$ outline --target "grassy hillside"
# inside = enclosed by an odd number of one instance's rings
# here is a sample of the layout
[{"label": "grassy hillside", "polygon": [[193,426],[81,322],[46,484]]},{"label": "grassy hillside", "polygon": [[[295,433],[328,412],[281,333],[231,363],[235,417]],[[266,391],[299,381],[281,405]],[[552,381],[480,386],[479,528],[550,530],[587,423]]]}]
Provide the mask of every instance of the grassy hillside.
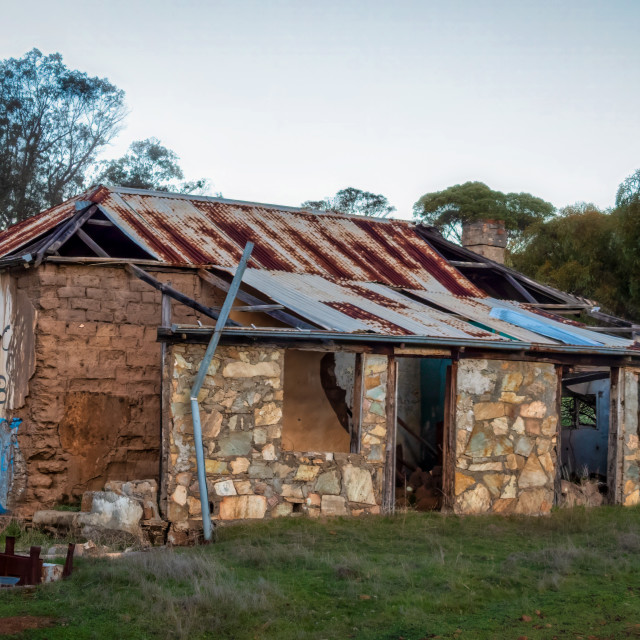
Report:
[{"label": "grassy hillside", "polygon": [[75,575],[68,581],[29,591],[0,592],[0,617],[26,615],[55,617],[55,627],[24,632],[20,637],[57,639],[134,638],[334,639],[511,638],[543,639],[562,638],[606,639],[640,637],[640,509],[604,508],[587,511],[579,509],[557,512],[546,518],[455,517],[436,514],[407,513],[388,518],[319,521],[292,519],[220,528],[216,544],[195,549],[163,550],[128,555],[119,560],[78,560]]}]

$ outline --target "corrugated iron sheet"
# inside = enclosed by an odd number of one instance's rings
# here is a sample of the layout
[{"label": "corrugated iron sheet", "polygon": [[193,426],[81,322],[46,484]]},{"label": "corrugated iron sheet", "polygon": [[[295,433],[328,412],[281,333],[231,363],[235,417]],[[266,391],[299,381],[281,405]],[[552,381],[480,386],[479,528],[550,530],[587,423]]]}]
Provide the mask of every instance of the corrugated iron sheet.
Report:
[{"label": "corrugated iron sheet", "polygon": [[411,294],[434,304],[456,315],[484,325],[498,332],[504,333],[524,342],[531,342],[547,344],[555,344],[555,341],[528,330],[502,321],[489,315],[492,307],[487,302],[487,298],[478,299],[415,290],[405,290]]},{"label": "corrugated iron sheet", "polygon": [[550,314],[543,315],[531,311],[526,303],[504,300],[499,300],[490,298],[483,301],[492,307],[502,307],[508,309],[515,309],[522,314],[532,318],[537,322],[548,324],[552,326],[556,326],[566,332],[572,332],[579,336],[589,340],[598,342],[606,346],[615,347],[632,347],[634,343],[628,339],[610,335],[605,333],[589,331],[586,326],[580,326],[575,323],[569,325],[559,319],[555,320],[549,317]]},{"label": "corrugated iron sheet", "polygon": [[3,257],[24,246],[30,244],[75,214],[75,202],[84,198],[79,196],[64,203],[18,223],[0,233],[0,257]]},{"label": "corrugated iron sheet", "polygon": [[188,197],[125,189],[103,189],[99,195],[101,210],[133,240],[155,257],[172,263],[213,264],[225,267],[235,266],[247,241],[251,240],[255,244],[250,267],[275,271],[324,275],[347,280],[381,282],[389,285],[410,287],[482,297],[482,293],[418,236],[409,222],[376,220],[354,216],[312,213],[304,210],[208,198]]},{"label": "corrugated iron sheet", "polygon": [[[87,199],[99,205],[100,210],[124,233],[157,260],[174,264],[213,265],[233,271],[248,240],[256,244],[244,280],[251,286],[328,331],[427,336],[436,338],[475,339],[491,343],[519,341],[552,345],[558,342],[535,332],[489,316],[493,307],[515,308],[541,321],[612,347],[631,347],[633,341],[590,331],[518,303],[489,298],[449,264],[414,229],[410,222],[316,213],[294,208],[120,188],[98,187],[0,233],[0,256],[5,256],[29,244],[75,214],[75,201]],[[402,290],[424,301],[411,299]]]},{"label": "corrugated iron sheet", "polygon": [[425,335],[437,337],[474,338],[490,341],[510,340],[412,300],[384,286],[337,279],[313,274],[293,274],[285,272],[247,269],[243,277],[244,282],[304,317],[328,330],[352,332],[365,331],[395,335]]}]

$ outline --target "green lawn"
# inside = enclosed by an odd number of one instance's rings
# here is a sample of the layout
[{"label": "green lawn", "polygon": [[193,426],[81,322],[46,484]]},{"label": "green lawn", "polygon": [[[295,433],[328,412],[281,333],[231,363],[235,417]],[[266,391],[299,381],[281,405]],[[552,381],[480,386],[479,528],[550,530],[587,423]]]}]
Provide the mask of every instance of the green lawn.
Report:
[{"label": "green lawn", "polygon": [[3,590],[0,596],[0,617],[20,615],[54,616],[60,626],[24,632],[20,637],[58,639],[198,638],[273,639],[313,638],[406,639],[435,638],[559,639],[570,638],[596,639],[640,638],[640,509],[603,508],[587,511],[579,508],[555,513],[545,518],[460,517],[412,513],[363,519],[316,521],[300,518],[221,528],[215,545],[191,549],[161,550],[127,556],[120,560],[79,560],[72,579],[29,592]]}]

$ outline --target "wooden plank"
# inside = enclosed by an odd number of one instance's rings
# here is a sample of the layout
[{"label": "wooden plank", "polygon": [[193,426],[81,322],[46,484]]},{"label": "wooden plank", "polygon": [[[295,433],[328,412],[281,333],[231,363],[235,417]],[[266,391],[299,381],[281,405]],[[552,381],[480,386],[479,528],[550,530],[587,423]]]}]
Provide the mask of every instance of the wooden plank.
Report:
[{"label": "wooden plank", "polygon": [[443,479],[443,509],[452,511],[454,503],[455,469],[456,463],[456,428],[457,430],[455,411],[456,402],[457,372],[458,363],[455,359],[451,365],[447,367],[445,383],[445,396],[442,463]]},{"label": "wooden plank", "polygon": [[521,283],[517,280],[510,274],[506,272],[502,272],[505,278],[516,290],[519,293],[524,297],[527,302],[535,304],[536,300],[530,292],[523,287]]},{"label": "wooden plank", "polygon": [[65,578],[69,577],[73,571],[73,560],[75,548],[75,543],[69,543],[68,546],[62,577]]},{"label": "wooden plank", "polygon": [[37,252],[34,264],[35,268],[40,265],[46,253],[55,253],[82,225],[87,220],[97,212],[97,205],[93,205],[83,212],[75,214],[68,222],[60,226],[42,245]]},{"label": "wooden plank", "polygon": [[362,416],[363,394],[364,389],[363,380],[363,357],[362,353],[355,353],[354,378],[351,427],[350,440],[350,453],[359,453],[361,449],[361,430]]},{"label": "wooden plank", "polygon": [[620,380],[620,373],[621,369],[614,366],[611,370],[610,397],[609,430],[607,460],[607,503],[612,505],[619,503],[620,499],[617,488],[618,486],[618,459],[621,453],[619,450],[618,444],[620,417],[620,404],[619,400]]},{"label": "wooden plank", "polygon": [[260,305],[238,306],[233,307],[232,311],[237,312],[264,312],[277,310],[281,310],[285,308],[283,305],[277,304],[262,304]]},{"label": "wooden plank", "polygon": [[[181,303],[213,319],[218,320],[219,314],[216,310],[201,304],[170,286],[161,282],[139,267],[130,263],[125,266],[128,271],[151,286]],[[238,323],[228,318],[226,325],[231,326],[243,326]]]},{"label": "wooden plank", "polygon": [[608,333],[614,334],[615,333],[633,333],[639,329],[640,327],[636,325],[626,327],[618,327],[614,326],[608,327],[593,327],[591,326],[585,327],[590,331]]},{"label": "wooden plank", "polygon": [[[317,329],[318,327],[301,320],[285,311],[278,310],[264,311],[269,316],[290,326],[300,329]],[[197,274],[206,282],[212,286],[222,290],[228,292],[230,285],[222,278],[203,269],[199,269]],[[248,293],[242,290],[238,290],[236,297],[241,301],[251,305],[264,305],[263,301]]]},{"label": "wooden plank", "polygon": [[106,258],[110,257],[108,253],[93,240],[83,229],[79,228],[76,233],[76,234],[97,256],[101,257]]},{"label": "wooden plank", "polygon": [[489,264],[478,262],[462,261],[454,260],[448,260],[449,264],[457,268],[491,269],[493,267]]},{"label": "wooden plank", "polygon": [[605,371],[596,372],[588,373],[581,373],[573,375],[568,375],[563,378],[563,383],[566,385],[573,385],[596,381],[604,379],[608,379],[610,376],[610,371]]},{"label": "wooden plank", "polygon": [[383,494],[382,507],[383,512],[389,514],[393,513],[395,508],[395,488],[396,440],[397,418],[397,362],[394,356],[388,356],[387,371],[386,398],[386,425],[387,437],[385,451],[385,460]]},{"label": "wooden plank", "polygon": [[108,220],[90,219],[91,220],[87,220],[87,224],[96,226],[111,227],[115,226],[112,222]]},{"label": "wooden plank", "polygon": [[556,459],[554,479],[554,505],[558,505],[561,498],[562,462],[561,463],[562,440],[561,436],[562,430],[562,403],[563,381],[563,365],[556,365],[556,400],[555,405],[557,418],[556,433],[556,445],[555,449]]},{"label": "wooden plank", "polygon": [[428,448],[434,454],[439,457],[440,453],[433,445],[411,430],[405,421],[398,417],[397,422],[403,429],[407,433],[424,446]]},{"label": "wooden plank", "polygon": [[585,304],[581,303],[571,304],[565,303],[561,304],[543,303],[539,303],[535,302],[533,303],[529,303],[529,306],[539,308],[551,310],[562,309],[572,309],[581,310],[591,308],[592,305]]},{"label": "wooden plank", "polygon": [[618,317],[603,313],[603,312],[592,309],[587,311],[588,315],[596,319],[606,323],[611,324],[615,326],[625,326],[623,327],[633,326],[634,323],[624,319]]},{"label": "wooden plank", "polygon": [[171,326],[171,297],[165,292],[163,291],[161,301],[161,327],[167,328]]},{"label": "wooden plank", "polygon": [[438,358],[451,358],[451,348],[410,347],[394,347],[394,354],[398,356],[433,357]]}]

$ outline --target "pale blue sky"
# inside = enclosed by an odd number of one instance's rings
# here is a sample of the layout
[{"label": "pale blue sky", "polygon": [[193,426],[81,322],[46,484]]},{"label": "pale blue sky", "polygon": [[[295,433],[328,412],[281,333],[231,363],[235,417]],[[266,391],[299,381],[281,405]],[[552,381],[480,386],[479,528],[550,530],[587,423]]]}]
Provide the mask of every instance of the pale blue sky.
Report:
[{"label": "pale blue sky", "polygon": [[561,206],[582,200],[611,207],[618,183],[640,166],[640,0],[433,1],[323,0],[136,1],[0,0],[0,58],[20,56],[34,46],[46,53],[60,51],[69,66],[108,78],[125,91],[131,114],[110,155],[120,155],[132,140],[155,136],[179,154],[188,178],[207,177],[225,197],[291,205],[333,194],[342,187],[354,186],[386,195],[402,217],[409,217],[412,205],[421,194],[468,180],[481,180],[503,191],[529,191]]}]

